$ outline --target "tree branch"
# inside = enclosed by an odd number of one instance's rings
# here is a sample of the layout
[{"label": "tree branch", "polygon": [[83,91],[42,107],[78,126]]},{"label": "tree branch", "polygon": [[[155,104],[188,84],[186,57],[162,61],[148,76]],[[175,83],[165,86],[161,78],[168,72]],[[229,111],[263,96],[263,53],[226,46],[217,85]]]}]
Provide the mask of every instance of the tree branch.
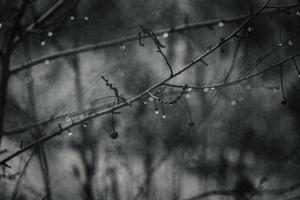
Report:
[{"label": "tree branch", "polygon": [[270,0],[266,0],[260,8],[252,15],[248,18],[231,33],[220,42],[218,43],[209,50],[208,50],[200,56],[195,59],[190,63],[185,66],[180,70],[169,77],[153,85],[144,91],[132,98],[128,99],[126,103],[120,103],[112,107],[103,110],[98,112],[93,113],[77,121],[75,121],[71,124],[66,126],[63,128],[60,126],[59,130],[49,135],[46,135],[41,137],[24,147],[24,148],[13,153],[0,161],[0,165],[2,165],[13,158],[34,147],[39,144],[43,143],[57,136],[63,134],[61,133],[66,132],[75,126],[80,125],[81,123],[94,118],[100,116],[107,114],[120,109],[127,106],[132,103],[138,101],[144,97],[148,95],[148,93],[157,88],[165,84],[165,83],[178,76],[189,69],[204,58],[211,54],[217,49],[227,42],[232,38],[264,9]]}]

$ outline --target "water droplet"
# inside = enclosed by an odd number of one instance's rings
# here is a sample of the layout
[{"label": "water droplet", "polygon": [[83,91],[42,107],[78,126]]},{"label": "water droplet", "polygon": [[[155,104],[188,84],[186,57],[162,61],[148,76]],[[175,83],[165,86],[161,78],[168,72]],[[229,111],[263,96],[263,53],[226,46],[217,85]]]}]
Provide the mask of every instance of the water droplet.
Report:
[{"label": "water droplet", "polygon": [[248,32],[252,32],[253,30],[253,28],[252,27],[248,27],[247,30]]},{"label": "water droplet", "polygon": [[187,91],[190,92],[192,91],[192,88],[188,88]]},{"label": "water droplet", "polygon": [[69,129],[68,134],[70,136],[74,135],[73,134]]},{"label": "water droplet", "polygon": [[41,46],[45,46],[46,45],[46,41],[44,40],[43,39],[40,43]]},{"label": "water droplet", "polygon": [[293,45],[293,41],[291,40],[289,40],[288,43],[289,46],[292,46]]},{"label": "water droplet", "polygon": [[237,104],[237,101],[236,100],[232,100],[231,103],[232,107],[233,106]]},{"label": "water droplet", "polygon": [[278,46],[282,46],[283,45],[281,41],[279,41],[278,44]]},{"label": "water droplet", "polygon": [[297,16],[300,16],[300,10],[297,10],[296,13]]},{"label": "water droplet", "polygon": [[70,16],[70,20],[72,21],[76,19],[75,18],[74,16]]},{"label": "water droplet", "polygon": [[126,45],[121,45],[120,48],[121,50],[125,50],[126,49]]},{"label": "water droplet", "polygon": [[84,19],[86,21],[90,20],[89,19],[89,16],[85,16]]},{"label": "water droplet", "polygon": [[147,105],[147,101],[144,101],[144,104]]},{"label": "water droplet", "polygon": [[219,27],[223,27],[225,25],[223,21],[220,21],[218,24]]},{"label": "water droplet", "polygon": [[84,122],[82,125],[83,128],[86,128],[88,124],[86,123],[88,122]]},{"label": "water droplet", "polygon": [[47,65],[49,65],[50,64],[50,60],[47,59],[43,62]]},{"label": "water droplet", "polygon": [[185,94],[185,98],[189,99],[191,96],[190,94]]},{"label": "water droplet", "polygon": [[169,36],[169,35],[166,31],[163,35],[163,38],[168,38]]},{"label": "water droplet", "polygon": [[49,32],[47,33],[48,37],[52,37],[53,36],[53,32]]},{"label": "water droplet", "polygon": [[298,78],[300,78],[300,72],[298,75]]},{"label": "water droplet", "polygon": [[2,27],[2,23],[0,23],[0,30]]},{"label": "water droplet", "polygon": [[162,115],[162,118],[165,119],[166,119],[166,115]]},{"label": "water droplet", "polygon": [[212,87],[209,89],[213,90],[216,88]]},{"label": "water droplet", "polygon": [[204,91],[206,94],[209,90],[209,88],[204,88],[203,92]]},{"label": "water droplet", "polygon": [[151,95],[151,97],[149,97],[149,101],[152,101],[150,102],[154,101],[154,99]]},{"label": "water droplet", "polygon": [[155,114],[159,114],[159,110],[157,109],[155,109]]}]

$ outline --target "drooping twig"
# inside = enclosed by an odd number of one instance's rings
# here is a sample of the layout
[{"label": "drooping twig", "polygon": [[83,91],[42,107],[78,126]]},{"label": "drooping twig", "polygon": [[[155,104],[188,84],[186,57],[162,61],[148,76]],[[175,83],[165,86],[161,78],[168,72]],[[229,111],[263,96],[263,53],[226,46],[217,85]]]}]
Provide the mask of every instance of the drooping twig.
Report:
[{"label": "drooping twig", "polygon": [[121,97],[120,97],[118,89],[112,85],[113,84],[108,82],[110,81],[103,76],[100,77],[105,81],[106,85],[107,86],[114,92],[115,96],[116,100],[117,98],[117,103],[120,103],[120,99],[125,99]]},{"label": "drooping twig", "polygon": [[[144,28],[142,25],[139,25],[139,26],[141,29],[142,30],[143,34],[147,35],[148,35],[148,37],[152,39],[157,48],[157,52],[164,58],[165,62],[168,67],[170,72],[170,76],[174,75],[173,74],[173,70],[171,65],[168,60],[166,56],[162,51],[161,48],[165,48],[166,47],[162,44],[161,43],[157,37],[154,32],[149,29]],[[141,46],[145,46],[144,45],[141,40],[142,40],[142,35],[140,32],[139,35],[139,43]]]}]

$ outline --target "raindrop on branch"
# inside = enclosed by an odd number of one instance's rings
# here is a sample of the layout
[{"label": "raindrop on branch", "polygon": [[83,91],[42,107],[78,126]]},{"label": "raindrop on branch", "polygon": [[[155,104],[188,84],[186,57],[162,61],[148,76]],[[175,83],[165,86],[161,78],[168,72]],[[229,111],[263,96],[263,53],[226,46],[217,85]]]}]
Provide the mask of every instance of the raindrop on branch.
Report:
[{"label": "raindrop on branch", "polygon": [[206,94],[209,90],[209,88],[204,88],[203,92],[204,91]]},{"label": "raindrop on branch", "polygon": [[48,37],[52,37],[53,36],[53,32],[49,32],[47,33]]},{"label": "raindrop on branch", "polygon": [[224,25],[225,25],[223,21],[220,21],[218,24],[219,27],[224,27]]},{"label": "raindrop on branch", "polygon": [[126,49],[126,45],[122,45],[121,44],[120,49],[124,51]]},{"label": "raindrop on branch", "polygon": [[169,36],[169,35],[166,31],[163,35],[163,38],[168,38]]},{"label": "raindrop on branch", "polygon": [[68,136],[72,136],[73,134],[69,129],[68,132]]},{"label": "raindrop on branch", "polygon": [[47,65],[49,65],[50,64],[50,60],[47,59],[43,62]]},{"label": "raindrop on branch", "polygon": [[46,41],[44,40],[43,39],[40,43],[41,46],[46,46]]}]

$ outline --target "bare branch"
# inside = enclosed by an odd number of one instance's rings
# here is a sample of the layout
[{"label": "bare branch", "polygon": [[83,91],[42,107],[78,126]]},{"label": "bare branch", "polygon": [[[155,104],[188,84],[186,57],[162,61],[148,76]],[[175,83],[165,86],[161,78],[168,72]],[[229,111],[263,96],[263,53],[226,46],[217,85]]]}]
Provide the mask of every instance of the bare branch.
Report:
[{"label": "bare branch", "polygon": [[189,69],[196,64],[219,48],[224,44],[229,41],[229,40],[252,20],[263,10],[270,0],[266,0],[260,8],[252,15],[240,25],[220,43],[218,43],[209,50],[208,50],[200,56],[195,59],[190,63],[185,66],[180,70],[169,77],[153,85],[144,91],[132,98],[128,99],[126,103],[120,103],[112,107],[91,114],[77,121],[75,121],[71,124],[66,126],[63,129],[62,127],[57,131],[49,135],[46,135],[41,137],[24,147],[24,148],[13,153],[0,161],[0,165],[5,163],[13,158],[34,147],[39,144],[43,143],[61,134],[66,131],[70,130],[73,127],[81,124],[81,123],[94,118],[100,116],[110,113],[113,111],[118,110],[134,102],[138,101],[144,97],[150,92],[155,89],[163,85],[172,79],[178,76]]}]

